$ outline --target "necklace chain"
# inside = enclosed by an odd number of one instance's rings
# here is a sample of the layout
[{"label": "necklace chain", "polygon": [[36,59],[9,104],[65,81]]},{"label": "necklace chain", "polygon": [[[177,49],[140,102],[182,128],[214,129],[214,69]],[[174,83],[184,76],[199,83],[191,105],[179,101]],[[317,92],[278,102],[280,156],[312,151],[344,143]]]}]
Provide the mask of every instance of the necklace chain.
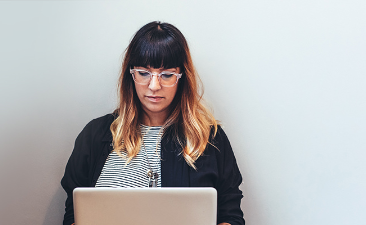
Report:
[{"label": "necklace chain", "polygon": [[[146,157],[149,168],[148,172],[147,170],[147,175],[149,179],[148,187],[157,187],[157,182],[159,175],[157,172],[154,172],[149,159],[144,141],[145,134],[146,135],[147,135],[151,127],[148,127],[147,131],[143,134],[141,138],[144,152]],[[155,151],[157,155],[159,160],[161,159],[159,154],[157,150],[159,141],[160,141],[162,128],[160,128],[157,139],[156,140],[156,146]],[[157,162],[156,163],[157,165]]]}]

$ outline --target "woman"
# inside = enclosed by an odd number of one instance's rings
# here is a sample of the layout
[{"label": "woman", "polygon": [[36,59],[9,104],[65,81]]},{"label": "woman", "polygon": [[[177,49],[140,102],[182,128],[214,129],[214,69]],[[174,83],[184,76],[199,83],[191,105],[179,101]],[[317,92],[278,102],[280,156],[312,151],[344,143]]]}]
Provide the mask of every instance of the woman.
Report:
[{"label": "woman", "polygon": [[229,142],[223,130],[217,124],[211,113],[203,106],[198,83],[199,79],[194,68],[186,40],[180,31],[171,24],[156,22],[152,22],[142,27],[135,35],[128,47],[124,58],[119,83],[119,107],[113,113],[96,119],[90,122],[77,137],[74,149],[65,169],[65,174],[61,183],[67,194],[64,224],[71,225],[74,221],[72,192],[75,187],[214,187],[218,193],[218,208],[217,223],[222,224],[244,224],[243,214],[240,208],[242,194],[238,187],[242,180],[236,161]]}]

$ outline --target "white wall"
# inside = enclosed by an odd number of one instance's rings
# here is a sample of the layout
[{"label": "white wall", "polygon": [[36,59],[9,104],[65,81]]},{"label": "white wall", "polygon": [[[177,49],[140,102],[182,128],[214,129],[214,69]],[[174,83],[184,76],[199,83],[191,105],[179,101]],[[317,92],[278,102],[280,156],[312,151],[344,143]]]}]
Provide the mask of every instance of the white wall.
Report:
[{"label": "white wall", "polygon": [[65,195],[59,183],[77,135],[89,120],[112,111],[116,104],[116,85],[122,54],[132,36],[142,25],[154,20],[162,20],[176,25],[185,35],[189,42],[195,63],[205,85],[205,96],[212,105],[217,118],[221,120],[233,146],[245,182],[242,188],[244,192],[243,207],[247,225],[365,224],[366,192],[366,138],[366,94],[364,88],[366,81],[366,29],[366,2],[361,0],[257,1],[172,1],[164,0],[152,1],[137,0],[133,1],[58,1],[0,2],[0,100],[1,106],[0,129],[0,178],[1,182],[0,219],[2,224],[61,224]]}]

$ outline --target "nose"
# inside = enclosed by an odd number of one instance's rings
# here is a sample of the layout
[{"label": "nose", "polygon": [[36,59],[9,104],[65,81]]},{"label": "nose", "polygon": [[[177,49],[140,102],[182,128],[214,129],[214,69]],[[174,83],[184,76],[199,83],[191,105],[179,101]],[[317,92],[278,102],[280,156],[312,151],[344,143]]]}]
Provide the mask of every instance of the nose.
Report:
[{"label": "nose", "polygon": [[153,73],[151,77],[151,79],[149,85],[149,89],[153,91],[156,91],[161,89],[161,86],[159,81],[158,76],[157,74]]}]

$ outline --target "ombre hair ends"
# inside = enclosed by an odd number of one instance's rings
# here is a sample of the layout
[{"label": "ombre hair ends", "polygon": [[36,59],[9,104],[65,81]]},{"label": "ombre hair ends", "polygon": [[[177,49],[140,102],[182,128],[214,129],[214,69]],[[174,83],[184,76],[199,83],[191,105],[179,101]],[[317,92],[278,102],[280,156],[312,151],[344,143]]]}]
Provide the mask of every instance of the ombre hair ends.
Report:
[{"label": "ombre hair ends", "polygon": [[118,85],[119,99],[119,105],[115,112],[117,116],[110,128],[112,133],[114,150],[122,157],[121,151],[127,152],[127,163],[131,161],[138,153],[141,147],[141,134],[140,127],[142,116],[142,107],[135,90],[134,82],[130,73],[130,68],[137,67],[165,68],[166,69],[179,67],[183,74],[181,79],[177,83],[178,87],[177,92],[172,103],[171,102],[169,116],[163,126],[165,136],[168,132],[182,148],[181,153],[185,160],[191,167],[195,168],[195,162],[203,153],[211,138],[215,137],[217,130],[217,123],[211,112],[204,106],[202,96],[203,92],[200,79],[194,67],[186,39],[180,31],[174,26],[167,23],[155,22],[151,22],[142,27],[134,36],[125,53]]}]

